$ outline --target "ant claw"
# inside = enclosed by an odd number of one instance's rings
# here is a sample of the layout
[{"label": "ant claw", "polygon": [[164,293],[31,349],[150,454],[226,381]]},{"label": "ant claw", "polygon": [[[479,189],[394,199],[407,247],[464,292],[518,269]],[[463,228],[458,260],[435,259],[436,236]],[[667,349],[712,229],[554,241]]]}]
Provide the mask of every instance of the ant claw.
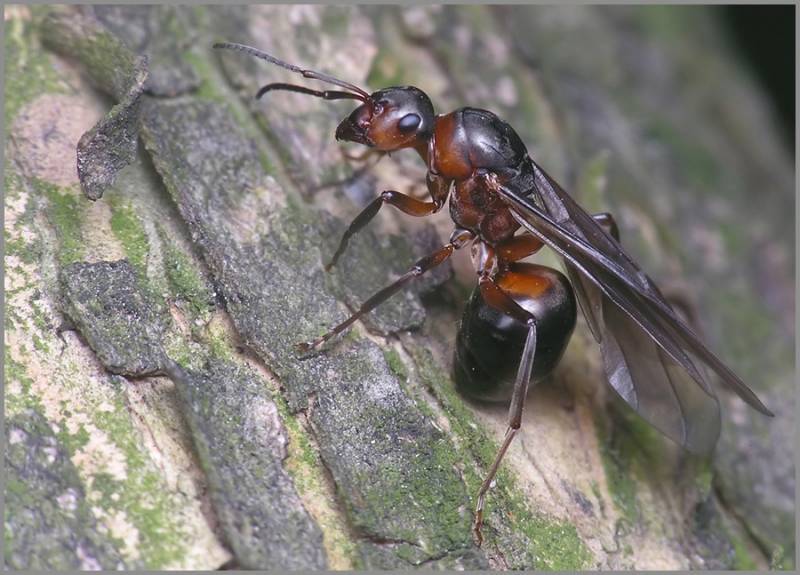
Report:
[{"label": "ant claw", "polygon": [[480,548],[481,547],[483,542],[483,538],[480,526],[477,525],[473,527],[473,533],[475,541],[476,546]]},{"label": "ant claw", "polygon": [[296,343],[294,347],[296,352],[301,356],[306,356],[315,350],[329,338],[319,338],[309,342],[302,342]]},{"label": "ant claw", "polygon": [[483,520],[483,516],[482,511],[478,511],[473,524],[472,531],[477,547],[481,547],[483,542],[482,529]]},{"label": "ant claw", "polygon": [[299,353],[304,355],[311,351],[315,347],[313,343],[307,342],[299,342],[294,345],[295,351]]}]

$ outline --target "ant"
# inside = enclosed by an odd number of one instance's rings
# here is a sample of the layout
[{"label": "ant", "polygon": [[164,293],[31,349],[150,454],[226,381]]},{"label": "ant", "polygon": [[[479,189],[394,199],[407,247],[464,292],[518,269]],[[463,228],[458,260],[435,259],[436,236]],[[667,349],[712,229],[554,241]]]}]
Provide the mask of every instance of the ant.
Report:
[{"label": "ant", "polygon": [[[707,366],[751,407],[768,416],[774,415],[740,379],[716,357],[674,311],[657,286],[621,248],[616,224],[610,214],[589,215],[530,157],[523,142],[510,125],[488,110],[466,107],[436,116],[431,100],[421,89],[412,86],[388,87],[371,93],[330,75],[292,65],[255,48],[235,43],[217,43],[213,47],[240,51],[302,75],[341,88],[333,90],[317,90],[293,83],[269,83],[257,91],[256,98],[280,89],[330,100],[353,99],[361,104],[336,127],[335,139],[362,144],[381,153],[409,148],[417,152],[427,167],[426,182],[431,201],[420,200],[393,190],[382,191],[349,225],[326,269],[330,271],[346,248],[349,239],[370,222],[385,204],[414,217],[432,216],[447,204],[455,227],[447,244],[416,262],[404,275],[365,301],[350,317],[315,340],[296,345],[302,354],[318,348],[417,278],[446,261],[456,251],[469,245],[479,283],[465,313],[456,350],[456,381],[471,395],[492,396],[505,384],[497,376],[501,362],[518,366],[513,380],[507,434],[477,494],[473,534],[481,546],[484,500],[503,458],[519,428],[529,384],[547,375],[559,361],[574,328],[577,302],[602,353],[605,372],[613,389],[651,425],[692,453],[711,453],[720,433],[720,409],[716,395],[696,363]],[[562,256],[567,275],[546,267],[520,262],[546,245]]]}]

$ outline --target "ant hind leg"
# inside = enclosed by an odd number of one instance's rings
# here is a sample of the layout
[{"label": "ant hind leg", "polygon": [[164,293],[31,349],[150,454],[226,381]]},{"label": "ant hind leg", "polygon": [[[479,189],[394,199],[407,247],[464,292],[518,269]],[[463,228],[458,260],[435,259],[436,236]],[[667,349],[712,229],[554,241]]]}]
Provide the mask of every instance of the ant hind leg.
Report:
[{"label": "ant hind leg", "polygon": [[500,465],[508,449],[521,426],[522,416],[532,372],[537,343],[537,332],[535,318],[512,299],[496,282],[494,278],[487,274],[480,277],[479,284],[483,298],[491,306],[518,319],[528,325],[528,333],[515,380],[513,389],[513,393],[508,416],[508,426],[504,440],[476,496],[477,501],[473,526],[473,531],[478,547],[483,543],[482,531],[485,496],[491,487]]}]

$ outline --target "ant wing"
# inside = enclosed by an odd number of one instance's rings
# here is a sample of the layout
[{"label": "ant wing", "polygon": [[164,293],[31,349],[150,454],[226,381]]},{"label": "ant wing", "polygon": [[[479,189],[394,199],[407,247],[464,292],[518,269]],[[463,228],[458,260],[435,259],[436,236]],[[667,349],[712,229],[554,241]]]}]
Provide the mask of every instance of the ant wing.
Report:
[{"label": "ant wing", "polygon": [[[590,320],[595,337],[602,343],[611,331],[605,324],[611,317],[613,326],[640,338],[646,334],[660,349],[659,354],[668,359],[664,372],[670,375],[682,369],[710,398],[714,394],[692,360],[691,354],[708,366],[747,403],[762,413],[772,415],[755,394],[705,346],[689,327],[677,316],[653,282],[622,249],[619,244],[550,177],[537,165],[531,161],[535,177],[533,193],[546,209],[542,210],[532,199],[501,185],[496,190],[511,207],[515,217],[523,226],[566,259],[571,276],[580,276],[576,286],[583,310],[590,309]],[[613,303],[628,317],[624,323],[610,310]]]},{"label": "ant wing", "polygon": [[627,403],[655,428],[693,453],[706,454],[712,452],[720,433],[720,409],[716,396],[706,382],[705,372],[701,372],[702,386],[698,386],[684,369],[642,332],[642,328],[617,306],[590,280],[566,260],[565,265],[578,301],[596,340],[600,344],[605,371],[611,386]]},{"label": "ant wing", "polygon": [[708,454],[714,449],[720,433],[720,407],[716,397],[708,385],[698,386],[688,372],[651,339],[642,333],[642,328],[626,313],[609,299],[595,285],[587,285],[586,289],[592,293],[592,298],[600,302],[602,322],[601,349],[605,371],[611,386],[626,402],[654,427],[693,453]]}]

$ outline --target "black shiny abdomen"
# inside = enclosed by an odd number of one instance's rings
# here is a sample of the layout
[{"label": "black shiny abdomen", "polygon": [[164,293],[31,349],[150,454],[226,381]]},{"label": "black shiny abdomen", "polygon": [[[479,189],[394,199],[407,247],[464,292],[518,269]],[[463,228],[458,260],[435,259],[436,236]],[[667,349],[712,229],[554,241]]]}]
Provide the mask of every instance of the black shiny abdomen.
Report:
[{"label": "black shiny abdomen", "polygon": [[[454,359],[454,378],[459,392],[471,398],[493,401],[504,401],[510,398],[528,330],[527,326],[487,305],[476,286],[469,300],[463,314],[457,337]],[[554,279],[554,288],[534,299],[513,298],[522,306],[534,315],[537,321],[537,346],[534,359],[532,380],[537,381],[551,373],[562,356],[575,326],[577,311],[574,293],[566,277],[556,270],[530,263],[514,264],[514,269],[534,274],[547,274]]]}]

